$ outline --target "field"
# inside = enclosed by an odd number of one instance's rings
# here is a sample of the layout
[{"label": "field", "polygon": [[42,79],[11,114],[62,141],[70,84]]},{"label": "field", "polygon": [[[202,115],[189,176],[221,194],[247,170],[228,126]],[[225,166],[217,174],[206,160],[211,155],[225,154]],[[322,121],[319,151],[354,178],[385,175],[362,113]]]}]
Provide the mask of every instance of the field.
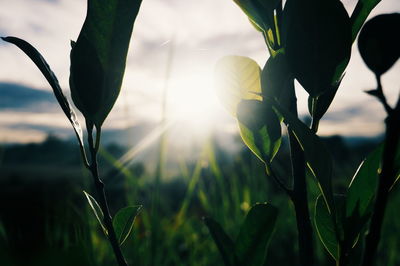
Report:
[{"label": "field", "polygon": [[[258,202],[271,202],[280,209],[277,225],[268,250],[267,265],[297,265],[297,237],[293,206],[272,180],[267,178],[262,164],[244,146],[235,154],[229,154],[211,140],[202,147],[198,146],[196,160],[176,162],[181,166],[172,177],[165,171],[159,191],[159,206],[155,201],[155,163],[143,161],[135,163],[126,168],[116,167],[111,160],[123,155],[127,148],[114,145],[104,147],[100,162],[112,213],[122,206],[141,204],[143,208],[136,220],[133,232],[123,247],[127,260],[135,265],[222,265],[222,260],[206,226],[202,223],[202,217],[209,216],[219,221],[231,236],[235,237],[242,221],[250,206]],[[1,176],[1,257],[2,265],[115,265],[111,249],[85,199],[82,190],[93,192],[91,178],[80,163],[79,148],[73,143],[50,137],[42,144],[2,146]],[[339,136],[324,139],[335,158],[334,184],[339,191],[346,186],[361,160],[376,144],[376,139],[356,143],[346,142]],[[395,208],[400,202],[400,198],[393,192],[394,197],[390,200],[378,265],[399,265],[400,260],[398,256],[400,221]],[[330,265],[334,263],[318,239],[314,239],[319,265]],[[282,159],[286,158],[287,147],[280,151],[276,162],[283,174],[290,164]],[[314,204],[318,192],[313,178],[309,175],[310,206]],[[167,161],[172,163],[175,157],[166,152]]]}]

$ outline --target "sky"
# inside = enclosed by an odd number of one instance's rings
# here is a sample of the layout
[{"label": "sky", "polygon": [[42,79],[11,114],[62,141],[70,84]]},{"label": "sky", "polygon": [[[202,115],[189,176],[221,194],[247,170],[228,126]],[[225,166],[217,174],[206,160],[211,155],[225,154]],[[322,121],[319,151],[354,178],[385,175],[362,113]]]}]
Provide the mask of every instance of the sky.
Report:
[{"label": "sky", "polygon": [[[207,135],[212,130],[229,133],[237,132],[236,122],[223,108],[217,98],[213,87],[214,79],[213,75],[216,62],[225,55],[249,56],[263,66],[268,57],[263,38],[250,24],[247,18],[232,0],[206,0],[198,1],[176,0],[144,0],[134,27],[121,94],[104,127],[111,129],[121,129],[147,122],[156,122],[160,120],[163,90],[167,87],[167,119],[180,128],[179,133],[185,136]],[[67,135],[73,133],[68,122],[61,110],[49,97],[51,90],[41,74],[25,55],[14,46],[0,42],[0,89],[5,87],[0,99],[0,142],[35,142],[42,141],[50,131]],[[38,49],[46,59],[58,77],[65,94],[68,94],[70,40],[76,40],[86,15],[86,0],[0,0],[0,35],[20,37],[28,41]],[[377,101],[363,92],[376,86],[373,75],[363,63],[354,44],[353,54],[340,89],[331,107],[321,123],[318,134],[325,135],[339,134],[347,136],[375,136],[383,132],[384,110]],[[383,86],[390,103],[394,103],[400,90],[400,63],[399,62],[382,78]],[[382,0],[369,17],[382,13],[400,12],[400,0]],[[19,90],[14,88],[29,90],[33,88],[38,96],[17,104]],[[297,88],[300,114],[307,114],[307,95],[302,89]],[[348,12],[352,11],[357,1],[345,0],[344,3]],[[5,99],[11,99],[16,105],[7,104]]]}]

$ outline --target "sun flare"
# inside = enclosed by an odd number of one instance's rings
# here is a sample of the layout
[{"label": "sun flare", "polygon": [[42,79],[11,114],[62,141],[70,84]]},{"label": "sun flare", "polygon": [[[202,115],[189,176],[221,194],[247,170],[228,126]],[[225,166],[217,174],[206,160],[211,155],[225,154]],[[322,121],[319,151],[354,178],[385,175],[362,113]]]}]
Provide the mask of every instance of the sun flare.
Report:
[{"label": "sun flare", "polygon": [[206,73],[187,77],[183,79],[176,80],[172,80],[168,90],[167,109],[167,118],[172,121],[186,127],[192,131],[203,132],[209,132],[214,127],[223,121],[226,117],[226,113],[221,106],[214,91],[213,82],[213,76]]}]

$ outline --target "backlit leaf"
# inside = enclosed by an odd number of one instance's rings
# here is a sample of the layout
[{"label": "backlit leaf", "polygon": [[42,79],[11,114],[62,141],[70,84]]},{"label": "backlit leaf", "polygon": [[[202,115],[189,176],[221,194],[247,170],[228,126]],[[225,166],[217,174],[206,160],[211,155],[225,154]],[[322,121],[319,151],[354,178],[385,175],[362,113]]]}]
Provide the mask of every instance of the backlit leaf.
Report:
[{"label": "backlit leaf", "polygon": [[316,200],[314,220],[318,235],[325,248],[337,262],[339,258],[339,245],[340,241],[337,239],[337,235],[335,221],[328,209],[326,203],[321,195]]},{"label": "backlit leaf", "polygon": [[258,28],[260,28],[266,31],[274,25],[274,10],[281,1],[282,0],[270,0],[266,1],[260,0],[233,0],[238,5],[254,24],[256,24]]},{"label": "backlit leaf", "polygon": [[239,234],[235,243],[235,251],[242,265],[256,266],[263,265],[266,259],[267,249],[270,239],[274,230],[279,210],[270,204],[265,203],[254,205],[250,210],[247,215],[244,222],[241,226]]},{"label": "backlit leaf", "polygon": [[361,231],[368,221],[372,213],[375,196],[378,183],[378,176],[380,169],[384,145],[380,144],[373,152],[368,155],[366,159],[362,162],[354,176],[349,186],[346,197],[346,217],[347,221],[346,228],[346,241],[348,245],[352,245],[356,242]]},{"label": "backlit leaf", "polygon": [[221,102],[230,113],[232,115],[236,117],[237,111],[237,107],[240,101],[244,99],[249,100],[253,99],[260,100],[262,99],[261,94],[260,74],[261,70],[257,63],[253,60],[247,57],[237,56],[226,56],[218,61],[215,70],[215,86],[217,94]]},{"label": "backlit leaf", "polygon": [[90,206],[95,216],[102,228],[105,235],[108,235],[108,231],[105,226],[104,223],[104,214],[101,208],[97,202],[90,194],[85,191],[83,191]]},{"label": "backlit leaf", "polygon": [[139,213],[142,206],[129,206],[121,209],[117,212],[113,219],[113,225],[117,239],[120,245],[122,245],[126,239],[127,239],[131,232],[134,224],[135,219],[138,214]]},{"label": "backlit leaf", "polygon": [[57,78],[46,61],[39,52],[32,45],[25,41],[21,39],[14,37],[3,37],[2,39],[15,45],[23,51],[35,64],[39,69],[46,79],[52,88],[55,96],[60,106],[70,122],[73,127],[79,143],[82,154],[84,154],[84,147],[82,129],[75,113],[66,97],[64,95],[60,86]]},{"label": "backlit leaf", "polygon": [[119,94],[125,69],[126,59],[134,22],[140,8],[141,0],[89,0],[87,14],[85,21],[78,38],[71,51],[71,60],[70,79],[71,95],[75,104],[89,122],[100,128],[105,119],[112,108]]},{"label": "backlit leaf", "polygon": [[400,178],[400,145],[399,143],[396,152],[396,154],[394,163],[395,171],[396,174],[394,182],[391,188],[392,189],[396,184]]},{"label": "backlit leaf", "polygon": [[[357,241],[360,234],[367,224],[372,214],[374,201],[375,201],[376,191],[378,184],[379,174],[382,162],[384,144],[382,143],[372,152],[368,156],[361,164],[355,174],[350,184],[347,192],[346,209],[345,213],[347,222],[345,230],[346,234],[346,243],[348,247],[352,247]],[[397,150],[394,168],[397,174],[396,177],[400,176],[400,149]]]},{"label": "backlit leaf", "polygon": [[381,144],[362,162],[354,176],[349,186],[347,194],[346,215],[349,217],[356,214],[360,217],[364,216],[369,215],[375,195],[376,190],[378,182],[378,172],[381,166],[381,162],[383,151],[384,144]]},{"label": "backlit leaf", "polygon": [[225,232],[218,222],[217,222],[211,218],[204,218],[204,221],[209,230],[214,241],[217,246],[220,253],[226,266],[240,266],[239,261],[236,255],[235,254],[235,246],[232,240],[231,239]]},{"label": "backlit leaf", "polygon": [[337,80],[333,80],[337,69],[344,62],[350,58],[351,50],[351,28],[349,16],[340,0],[306,0],[302,1],[294,0],[287,0],[284,11],[284,38],[285,52],[291,69],[295,77],[307,92],[313,97],[317,97],[330,88]]},{"label": "backlit leaf", "polygon": [[237,116],[239,124],[240,132],[242,138],[245,143],[257,157],[267,164],[271,162],[279,149],[281,142],[281,129],[280,122],[275,112],[267,104],[257,100],[242,100],[238,106],[238,112]]},{"label": "backlit leaf", "polygon": [[368,16],[372,10],[381,0],[358,0],[357,4],[351,16],[352,34],[352,41],[354,41],[355,40],[357,35]]}]

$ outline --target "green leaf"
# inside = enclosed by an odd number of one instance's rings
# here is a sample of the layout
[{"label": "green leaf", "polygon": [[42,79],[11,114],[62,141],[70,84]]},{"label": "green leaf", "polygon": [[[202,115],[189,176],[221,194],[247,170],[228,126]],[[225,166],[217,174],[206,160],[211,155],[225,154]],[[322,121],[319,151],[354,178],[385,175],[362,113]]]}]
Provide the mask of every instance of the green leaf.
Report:
[{"label": "green leaf", "polygon": [[357,35],[368,16],[372,10],[381,0],[358,0],[357,4],[351,16],[352,36],[352,43],[355,40]]},{"label": "green leaf", "polygon": [[346,210],[346,216],[349,217],[355,215],[359,217],[368,216],[372,210],[371,208],[373,203],[378,182],[378,172],[381,166],[381,163],[384,145],[380,144],[372,153],[368,155],[366,159],[361,163],[357,171],[353,177],[348,189],[347,195]]},{"label": "green leaf", "polygon": [[[325,114],[334,98],[339,87],[342,79],[344,75],[344,71],[348,63],[350,58],[346,58],[339,66],[336,70],[333,80],[334,83],[332,85],[328,90],[321,95],[317,97],[309,97],[308,105],[309,111],[313,118],[313,126],[317,131],[318,127],[319,121],[323,116]],[[352,41],[353,43],[362,25],[367,18],[370,12],[381,0],[359,0],[355,9],[352,14],[350,19],[352,28]]]},{"label": "green leaf", "polygon": [[271,162],[278,151],[281,143],[281,129],[280,122],[275,112],[267,104],[257,100],[242,100],[238,106],[237,116],[239,124],[240,132],[242,138],[245,143],[258,158],[267,164]]},{"label": "green leaf", "polygon": [[246,217],[244,222],[241,226],[240,231],[235,244],[235,250],[241,264],[239,265],[244,265],[255,266],[264,265],[268,245],[276,223],[278,212],[277,208],[276,208],[270,204],[263,203],[265,204],[257,204],[252,207]]},{"label": "green leaf", "polygon": [[400,27],[400,13],[394,13],[392,14],[386,14],[377,16],[373,18],[366,23],[361,31],[358,41],[358,45],[361,56],[366,64],[378,77],[390,69],[400,56],[400,39],[398,35],[398,31]]},{"label": "green leaf", "polygon": [[395,171],[396,175],[393,184],[390,189],[392,189],[396,184],[400,178],[400,142],[396,150],[396,154],[394,164]]},{"label": "green leaf", "polygon": [[288,126],[295,136],[300,145],[303,149],[308,168],[317,180],[322,194],[328,205],[330,211],[334,210],[332,186],[331,182],[332,168],[332,162],[331,157],[325,146],[321,141],[319,137],[314,133],[303,123],[299,119],[292,115],[290,111],[289,111],[274,100],[268,100],[276,110],[284,119],[284,123]]},{"label": "green leaf", "polygon": [[[346,235],[346,244],[348,248],[354,246],[372,214],[374,201],[375,201],[376,191],[378,185],[379,173],[381,171],[384,143],[381,143],[374,151],[369,154],[365,160],[361,163],[350,184],[347,193],[346,208],[345,212],[346,220],[346,225],[345,229]],[[398,177],[400,174],[400,149],[397,149],[395,164],[395,168]]]},{"label": "green leaf", "polygon": [[342,256],[347,257],[343,261],[348,260],[357,253],[354,249],[361,233],[368,220],[368,217],[359,217],[355,215],[348,217],[346,214],[346,198],[342,195],[335,195],[335,214],[333,215],[330,213],[324,200],[321,195],[317,198],[314,216],[316,228],[320,239],[326,249],[336,261],[341,261]]},{"label": "green leaf", "polygon": [[328,209],[326,203],[323,199],[322,195],[319,195],[316,201],[314,218],[317,231],[319,237],[325,248],[333,258],[337,261],[339,260],[339,249],[340,251],[339,245],[340,241],[338,240],[337,235],[335,221]]},{"label": "green leaf", "polygon": [[124,74],[127,54],[134,23],[140,7],[141,0],[89,0],[87,15],[82,29],[76,42],[71,51],[71,60],[70,79],[71,95],[75,104],[89,122],[100,128],[105,119],[112,108],[119,94]]},{"label": "green leaf", "polygon": [[293,84],[293,80],[285,55],[279,52],[275,57],[270,56],[265,65],[262,71],[261,76],[261,82],[262,92],[263,98],[274,98],[282,105],[286,107],[290,104],[291,95],[294,94],[294,87],[289,85]]},{"label": "green leaf", "polygon": [[105,225],[104,224],[104,216],[103,212],[101,208],[97,202],[90,194],[85,191],[83,191],[90,206],[95,216],[102,228],[105,235],[108,235],[108,230],[107,230]]},{"label": "green leaf", "polygon": [[113,225],[115,232],[119,245],[122,245],[131,233],[134,223],[136,217],[140,211],[140,210],[142,206],[140,205],[138,206],[131,206],[125,207],[119,210],[116,214],[113,219]]},{"label": "green leaf", "polygon": [[43,57],[32,45],[25,41],[21,39],[14,37],[1,37],[5,41],[11,43],[15,45],[23,51],[34,63],[39,69],[46,79],[52,88],[55,96],[58,102],[64,113],[67,117],[73,127],[79,143],[81,150],[82,154],[84,154],[84,147],[82,130],[76,115],[69,102],[64,95],[60,86],[57,78],[46,61]]},{"label": "green leaf", "polygon": [[328,109],[335,96],[338,89],[341,83],[343,76],[342,77],[338,82],[337,82],[333,85],[326,91],[324,93],[317,97],[313,97],[309,96],[308,101],[308,106],[309,112],[313,119],[313,129],[316,133],[317,132],[320,119],[321,119]]},{"label": "green leaf", "polygon": [[378,173],[380,170],[384,144],[382,143],[371,153],[367,157],[360,165],[351,182],[347,191],[345,212],[346,220],[345,229],[347,249],[351,248],[358,240],[359,236],[372,214],[374,201],[378,182]]},{"label": "green leaf", "polygon": [[225,232],[218,222],[217,222],[211,218],[204,218],[204,221],[209,230],[214,241],[218,248],[221,255],[226,266],[238,266],[240,265],[237,257],[235,254],[235,246],[232,240],[231,239]]},{"label": "green leaf", "polygon": [[262,100],[261,93],[260,73],[261,69],[255,61],[247,57],[237,56],[225,56],[217,62],[215,70],[215,86],[217,95],[223,105],[231,115],[236,117],[237,111],[237,107],[240,101],[244,99],[249,100],[251,99]]},{"label": "green leaf", "polygon": [[277,8],[278,4],[281,4],[281,0],[270,0],[266,1],[260,0],[233,0],[243,11],[249,18],[251,20],[252,24],[256,24],[257,28],[260,28],[266,31],[274,25],[274,10]]},{"label": "green leaf", "polygon": [[294,0],[288,0],[285,7],[283,42],[285,46],[285,52],[291,69],[295,77],[308,93],[313,97],[317,97],[330,88],[335,81],[333,81],[337,68],[344,62],[350,58],[351,50],[351,27],[349,17],[342,3],[338,0],[306,0],[302,1]]}]

